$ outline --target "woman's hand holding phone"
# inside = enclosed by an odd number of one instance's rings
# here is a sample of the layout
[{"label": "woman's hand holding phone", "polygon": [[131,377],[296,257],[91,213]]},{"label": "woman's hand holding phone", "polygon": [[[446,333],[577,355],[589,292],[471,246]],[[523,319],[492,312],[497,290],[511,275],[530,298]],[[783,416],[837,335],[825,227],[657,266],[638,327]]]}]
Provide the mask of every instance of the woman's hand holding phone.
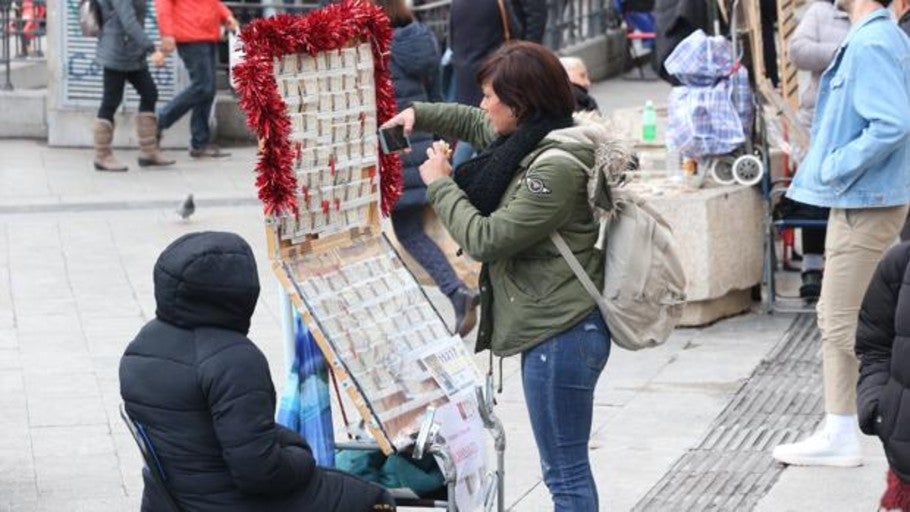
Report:
[{"label": "woman's hand holding phone", "polygon": [[388,120],[380,126],[380,129],[384,129],[391,128],[395,126],[402,126],[404,130],[404,135],[410,138],[415,122],[415,113],[413,108],[409,107]]}]

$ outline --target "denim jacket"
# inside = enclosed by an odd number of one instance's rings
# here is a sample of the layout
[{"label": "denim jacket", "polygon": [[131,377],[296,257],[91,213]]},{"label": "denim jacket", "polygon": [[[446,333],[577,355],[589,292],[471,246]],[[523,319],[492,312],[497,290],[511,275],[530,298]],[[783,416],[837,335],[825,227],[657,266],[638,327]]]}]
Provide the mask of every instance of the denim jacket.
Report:
[{"label": "denim jacket", "polygon": [[788,197],[808,204],[846,209],[895,206],[910,203],[910,40],[891,19],[888,11],[883,8],[871,13],[854,25],[821,79],[809,150],[787,193]]}]

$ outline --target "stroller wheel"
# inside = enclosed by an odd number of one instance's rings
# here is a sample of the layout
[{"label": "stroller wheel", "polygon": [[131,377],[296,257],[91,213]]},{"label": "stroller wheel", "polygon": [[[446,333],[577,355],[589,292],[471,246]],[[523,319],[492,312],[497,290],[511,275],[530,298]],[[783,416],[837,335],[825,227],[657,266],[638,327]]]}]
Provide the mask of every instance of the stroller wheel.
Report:
[{"label": "stroller wheel", "polygon": [[734,162],[731,157],[721,157],[719,158],[711,158],[709,165],[709,171],[715,182],[721,185],[730,185],[735,184],[736,180],[733,174],[732,169]]},{"label": "stroller wheel", "polygon": [[764,172],[764,167],[762,161],[757,157],[753,155],[744,155],[737,158],[733,164],[732,169],[732,173],[735,181],[745,186],[751,186],[759,183]]}]

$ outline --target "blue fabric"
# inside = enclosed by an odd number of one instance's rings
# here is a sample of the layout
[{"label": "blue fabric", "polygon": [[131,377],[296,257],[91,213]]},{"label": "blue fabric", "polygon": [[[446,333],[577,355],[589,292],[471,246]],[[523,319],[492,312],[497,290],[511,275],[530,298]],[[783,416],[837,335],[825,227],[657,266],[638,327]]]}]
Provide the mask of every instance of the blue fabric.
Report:
[{"label": "blue fabric", "polygon": [[[391,48],[391,74],[399,111],[403,110],[415,102],[442,102],[439,71],[440,58],[437,40],[430,29],[418,22],[413,22],[405,26],[395,28]],[[426,205],[426,187],[420,177],[418,168],[426,160],[426,151],[433,143],[433,135],[425,132],[413,132],[410,136],[411,152],[401,154],[403,169],[404,186],[402,195],[396,204],[396,209],[406,209]]]},{"label": "blue fabric", "polygon": [[435,242],[425,233],[423,219],[424,212],[423,208],[413,208],[394,211],[391,216],[392,224],[396,237],[405,249],[428,273],[443,294],[450,296],[463,284],[456,274],[445,255]]},{"label": "blue fabric", "polygon": [[474,148],[466,141],[458,141],[452,156],[452,165],[453,169],[456,168],[464,162],[474,157],[475,152]]},{"label": "blue fabric", "polygon": [[588,450],[593,411],[594,389],[608,359],[610,351],[610,333],[600,313],[596,310],[570,329],[522,353],[522,380],[525,397],[537,446],[540,454],[543,477],[552,497],[555,512],[597,512],[599,508],[596,485],[591,472]]},{"label": "blue fabric", "polygon": [[191,134],[191,148],[201,149],[211,142],[209,123],[209,117],[216,93],[215,72],[216,43],[207,42],[177,43],[177,51],[190,76],[191,84],[169,102],[161,108],[158,114],[159,129],[167,129],[188,112],[192,111],[190,124]]},{"label": "blue fabric", "polygon": [[281,397],[276,415],[276,422],[300,434],[308,443],[317,464],[323,467],[334,467],[335,462],[334,439],[326,363],[322,354],[300,317],[295,312],[296,338],[296,355]]},{"label": "blue fabric", "polygon": [[842,208],[858,208],[895,206],[910,203],[910,79],[910,40],[891,19],[888,10],[881,8],[866,16],[852,27],[830,66],[821,77],[809,150],[786,195],[797,201],[818,206]]}]

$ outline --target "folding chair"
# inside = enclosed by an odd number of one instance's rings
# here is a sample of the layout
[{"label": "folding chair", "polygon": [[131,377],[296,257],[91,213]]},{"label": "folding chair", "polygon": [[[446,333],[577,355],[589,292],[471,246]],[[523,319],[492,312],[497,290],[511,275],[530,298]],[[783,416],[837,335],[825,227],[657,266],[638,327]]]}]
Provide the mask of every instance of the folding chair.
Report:
[{"label": "folding chair", "polygon": [[155,491],[161,496],[171,512],[184,512],[167,486],[166,482],[167,478],[145,428],[143,425],[132,420],[125,408],[125,404],[120,404],[120,415],[126,425],[138,447],[143,458],[145,465],[143,472],[149,474],[155,487]]},{"label": "folding chair", "polygon": [[774,206],[784,193],[792,180],[791,176],[772,180],[770,173],[765,173],[761,185],[764,201],[765,224],[766,228],[764,248],[764,265],[763,278],[766,290],[763,307],[766,313],[771,314],[776,312],[789,313],[811,313],[815,311],[814,304],[798,296],[780,294],[777,285],[777,271],[782,270],[777,253],[777,242],[778,234],[786,230],[812,228],[826,229],[828,221],[798,216],[787,216],[775,219],[773,215]]}]

